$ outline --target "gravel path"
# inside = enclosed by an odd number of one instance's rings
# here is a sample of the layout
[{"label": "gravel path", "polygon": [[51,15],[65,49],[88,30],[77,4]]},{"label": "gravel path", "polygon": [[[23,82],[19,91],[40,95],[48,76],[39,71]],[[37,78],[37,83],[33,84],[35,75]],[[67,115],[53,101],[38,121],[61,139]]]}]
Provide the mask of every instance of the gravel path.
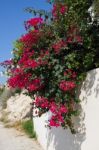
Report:
[{"label": "gravel path", "polygon": [[5,128],[3,124],[0,122],[0,150],[42,150],[42,148],[40,148],[39,144],[34,140],[29,138],[25,135],[22,133],[21,133],[18,131],[12,128]]}]

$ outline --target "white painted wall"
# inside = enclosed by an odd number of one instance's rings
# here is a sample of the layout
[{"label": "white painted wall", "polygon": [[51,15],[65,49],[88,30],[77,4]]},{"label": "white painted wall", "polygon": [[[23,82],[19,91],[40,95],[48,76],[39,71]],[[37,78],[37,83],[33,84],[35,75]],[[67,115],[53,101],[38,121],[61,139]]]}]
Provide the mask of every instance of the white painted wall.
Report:
[{"label": "white painted wall", "polygon": [[65,130],[61,128],[52,128],[51,130],[45,127],[46,121],[49,118],[50,114],[48,113],[39,118],[34,118],[34,124],[35,130],[37,134],[39,143],[41,144],[44,150],[99,150],[99,69],[96,69],[89,72],[85,81],[83,84],[81,89],[80,92],[81,106],[79,106],[79,110],[80,109],[82,113],[81,114],[78,118],[75,118],[75,127],[77,130],[79,132],[74,135],[72,135],[69,129]]}]

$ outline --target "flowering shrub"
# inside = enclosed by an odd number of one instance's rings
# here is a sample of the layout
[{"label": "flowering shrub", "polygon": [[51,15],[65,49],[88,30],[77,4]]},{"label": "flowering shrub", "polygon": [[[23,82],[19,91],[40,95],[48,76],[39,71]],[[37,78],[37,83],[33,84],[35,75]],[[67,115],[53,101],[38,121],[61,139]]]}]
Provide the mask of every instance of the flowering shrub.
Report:
[{"label": "flowering shrub", "polygon": [[[52,12],[53,21],[49,24],[46,23],[43,18],[33,18],[25,22],[25,26],[27,31],[28,32],[18,40],[16,42],[13,59],[12,60],[13,67],[10,66],[10,77],[8,81],[9,86],[14,87],[12,88],[26,89],[28,95],[34,99],[33,104],[34,107],[38,108],[37,114],[40,116],[47,111],[51,111],[52,115],[50,119],[48,124],[51,128],[51,126],[55,126],[70,127],[71,131],[73,131],[72,116],[76,116],[78,111],[76,106],[79,101],[76,96],[77,91],[77,87],[81,80],[85,72],[93,68],[98,66],[98,62],[97,55],[99,55],[97,45],[93,43],[96,37],[97,36],[93,36],[93,33],[90,33],[92,28],[93,24],[88,24],[89,13],[86,18],[85,14],[88,10],[89,4],[84,7],[86,3],[80,0],[76,2],[72,2],[67,0],[59,2],[54,1]],[[84,8],[84,11],[80,13],[79,12],[81,8],[80,5]],[[79,9],[74,9],[77,7]],[[36,98],[33,96],[36,95]]]}]

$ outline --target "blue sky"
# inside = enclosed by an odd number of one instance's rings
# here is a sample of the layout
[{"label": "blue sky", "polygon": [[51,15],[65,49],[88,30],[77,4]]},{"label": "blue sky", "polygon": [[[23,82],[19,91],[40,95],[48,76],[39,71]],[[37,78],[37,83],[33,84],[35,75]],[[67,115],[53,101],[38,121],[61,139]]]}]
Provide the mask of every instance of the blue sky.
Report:
[{"label": "blue sky", "polygon": [[[24,9],[28,7],[32,7],[36,9],[43,9],[47,10],[51,8],[51,5],[46,2],[46,0],[0,0],[0,62],[1,62],[8,59],[12,57],[11,52],[13,48],[13,42],[17,39],[23,34],[25,33],[24,25],[24,21],[27,20],[32,17],[32,14],[30,14],[24,11]],[[0,77],[0,84],[5,83],[6,79],[5,77]],[[2,69],[3,68],[0,68],[0,72]]]}]

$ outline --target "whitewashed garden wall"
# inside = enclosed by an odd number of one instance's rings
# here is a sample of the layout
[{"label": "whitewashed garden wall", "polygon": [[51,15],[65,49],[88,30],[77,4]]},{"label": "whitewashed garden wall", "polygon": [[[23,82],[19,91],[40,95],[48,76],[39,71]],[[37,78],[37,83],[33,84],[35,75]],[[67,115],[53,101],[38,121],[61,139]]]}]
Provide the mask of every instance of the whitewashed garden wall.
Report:
[{"label": "whitewashed garden wall", "polygon": [[73,135],[73,133],[72,135],[69,129],[65,130],[61,128],[55,128],[49,129],[45,127],[46,121],[50,116],[50,114],[48,113],[39,118],[34,118],[34,127],[37,134],[37,137],[39,142],[42,146],[44,150],[99,150],[99,69],[96,69],[89,72],[88,73],[86,79],[81,88],[80,93],[81,105],[79,108],[81,111],[81,115],[77,118],[75,118],[75,127],[77,130],[79,132]]}]

